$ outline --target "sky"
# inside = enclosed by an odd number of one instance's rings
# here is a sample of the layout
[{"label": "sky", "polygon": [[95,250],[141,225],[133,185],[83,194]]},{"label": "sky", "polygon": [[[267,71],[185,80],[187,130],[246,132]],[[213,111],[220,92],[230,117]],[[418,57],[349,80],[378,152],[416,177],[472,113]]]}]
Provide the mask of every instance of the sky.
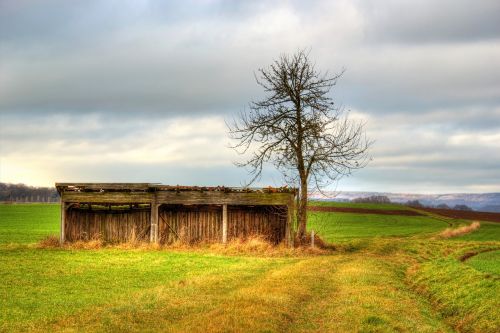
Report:
[{"label": "sky", "polygon": [[[255,81],[254,74],[284,53],[307,49],[318,70],[331,73],[347,70],[329,95],[355,119],[365,121],[366,135],[374,142],[370,151],[371,161],[366,167],[341,180],[330,189],[350,191],[380,191],[417,193],[500,192],[500,2],[496,0],[347,1],[125,1],[50,1],[0,0],[0,181],[52,187],[55,182],[159,182],[167,184],[240,186],[250,179],[247,172],[232,163],[243,158],[231,149],[225,122],[247,109],[249,102],[263,97],[264,93]],[[278,172],[269,167],[255,186],[280,186],[284,182]]]}]

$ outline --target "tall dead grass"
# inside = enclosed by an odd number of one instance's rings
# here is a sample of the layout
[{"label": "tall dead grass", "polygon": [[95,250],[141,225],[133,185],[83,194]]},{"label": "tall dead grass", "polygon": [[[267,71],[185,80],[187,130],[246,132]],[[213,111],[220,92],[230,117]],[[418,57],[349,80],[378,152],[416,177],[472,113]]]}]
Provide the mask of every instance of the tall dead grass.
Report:
[{"label": "tall dead grass", "polygon": [[205,242],[201,242],[193,244],[188,244],[181,242],[177,242],[167,245],[154,244],[146,242],[133,241],[114,244],[105,243],[99,239],[83,241],[77,241],[60,245],[58,236],[48,236],[40,241],[37,245],[38,248],[54,248],[75,249],[94,250],[106,248],[129,250],[167,250],[183,252],[197,252],[226,255],[244,255],[270,257],[289,256],[311,256],[331,253],[334,248],[328,245],[318,237],[315,237],[315,248],[310,247],[310,239],[295,247],[290,247],[282,243],[277,245],[271,243],[262,237],[255,236],[233,239],[225,244],[216,242],[209,243]]},{"label": "tall dead grass", "polygon": [[460,227],[455,229],[449,228],[446,229],[438,235],[442,238],[450,238],[459,236],[467,234],[472,232],[480,228],[480,224],[478,221],[474,221],[474,222],[467,226]]},{"label": "tall dead grass", "polygon": [[282,243],[277,245],[272,244],[261,237],[257,236],[254,236],[243,239],[233,239],[226,244],[216,243],[211,244],[207,249],[211,252],[226,255],[246,255],[270,257],[289,256],[320,255],[329,253],[332,251],[316,246],[314,249],[309,246],[303,246],[291,247]]},{"label": "tall dead grass", "polygon": [[54,235],[49,235],[44,238],[37,243],[37,247],[40,248],[55,248],[60,247],[60,242],[59,237],[58,237]]}]

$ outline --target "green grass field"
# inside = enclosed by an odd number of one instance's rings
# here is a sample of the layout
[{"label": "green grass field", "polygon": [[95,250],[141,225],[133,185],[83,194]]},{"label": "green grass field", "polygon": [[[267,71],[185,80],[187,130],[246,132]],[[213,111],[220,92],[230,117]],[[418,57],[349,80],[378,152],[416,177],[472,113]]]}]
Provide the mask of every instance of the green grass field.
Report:
[{"label": "green grass field", "polygon": [[0,205],[0,297],[0,332],[21,331],[135,332],[354,332],[498,332],[500,325],[500,271],[499,251],[483,252],[462,263],[459,259],[464,253],[500,248],[500,224],[484,223],[478,231],[457,238],[441,239],[436,235],[451,224],[458,226],[466,221],[445,221],[429,216],[401,216],[311,212],[310,227],[335,246],[336,250],[319,254],[285,252],[281,255],[261,253],[225,255],[208,247],[195,249],[125,249],[114,247],[89,250],[72,248],[39,248],[36,243],[46,235],[57,235],[59,228],[59,205]]},{"label": "green grass field", "polygon": [[387,204],[365,203],[338,202],[328,201],[311,201],[309,204],[312,206],[341,207],[352,208],[379,209],[386,210],[406,210],[411,209],[407,206],[398,204],[391,203]]},{"label": "green grass field", "polygon": [[481,253],[473,257],[467,261],[467,264],[479,271],[493,274],[500,275],[500,248],[495,251],[490,251]]},{"label": "green grass field", "polygon": [[402,237],[425,233],[430,233],[440,231],[449,225],[445,222],[426,216],[407,216],[366,214],[350,213],[325,212],[310,212],[309,229],[314,230],[324,237],[328,242],[344,242],[362,238],[387,237]]},{"label": "green grass field", "polygon": [[11,243],[22,244],[33,243],[48,235],[59,233],[59,228],[58,221],[60,217],[60,206],[56,204],[26,204],[24,205],[1,205],[0,208],[0,244]]}]

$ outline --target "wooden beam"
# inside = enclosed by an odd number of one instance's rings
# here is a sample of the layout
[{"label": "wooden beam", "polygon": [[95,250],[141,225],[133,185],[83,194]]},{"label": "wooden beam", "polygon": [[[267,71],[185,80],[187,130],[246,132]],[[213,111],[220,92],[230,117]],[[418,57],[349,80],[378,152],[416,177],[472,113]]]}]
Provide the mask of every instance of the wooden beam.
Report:
[{"label": "wooden beam", "polygon": [[110,190],[131,189],[137,190],[148,189],[153,186],[160,185],[153,183],[55,183],[55,187],[57,188],[72,190],[75,188],[91,190],[110,189]]},{"label": "wooden beam", "polygon": [[60,195],[62,196],[66,202],[85,203],[117,203],[121,204],[138,203],[151,203],[154,197],[154,193],[140,192],[64,192]]},{"label": "wooden beam", "polygon": [[295,201],[293,196],[292,196],[287,206],[287,219],[285,240],[287,245],[290,247],[294,247],[294,239],[293,220],[295,212],[295,204],[294,206]]},{"label": "wooden beam", "polygon": [[60,203],[61,207],[61,211],[60,216],[61,214],[60,227],[60,240],[61,246],[65,241],[65,229],[66,211],[66,203],[61,199]]},{"label": "wooden beam", "polygon": [[159,210],[160,204],[155,204],[155,208],[156,224],[155,239],[155,243],[159,243],[160,240],[159,235]]},{"label": "wooden beam", "polygon": [[236,205],[288,205],[290,199],[295,196],[291,193],[251,193],[228,193],[213,191],[208,191],[204,192],[198,191],[186,191],[182,192],[166,191],[158,191],[156,194],[158,202],[164,204],[195,204]]},{"label": "wooden beam", "polygon": [[227,243],[228,225],[228,217],[227,206],[225,203],[222,207],[222,221],[223,225],[222,232],[222,243]]}]

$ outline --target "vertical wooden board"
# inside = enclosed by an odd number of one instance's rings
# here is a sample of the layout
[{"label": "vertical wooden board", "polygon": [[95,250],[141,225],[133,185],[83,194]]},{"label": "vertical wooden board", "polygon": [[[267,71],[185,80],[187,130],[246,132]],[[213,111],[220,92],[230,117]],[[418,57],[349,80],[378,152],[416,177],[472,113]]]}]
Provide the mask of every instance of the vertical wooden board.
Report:
[{"label": "vertical wooden board", "polygon": [[204,213],[203,211],[204,225],[204,234],[203,239],[210,241],[211,237],[211,217],[213,213],[212,211],[205,211]]},{"label": "vertical wooden board", "polygon": [[[166,220],[172,228],[174,231],[175,229],[178,234],[179,232],[177,222],[173,217],[172,213],[171,211],[167,211],[165,215]],[[166,224],[165,226],[165,230],[167,237],[167,243],[171,243],[173,240],[174,236],[172,230],[170,230]]]},{"label": "vertical wooden board", "polygon": [[207,238],[207,219],[206,221],[207,212],[205,211],[200,211],[196,212],[196,214],[198,216],[198,220],[200,224],[200,232],[201,230],[200,236],[200,240],[206,240]]},{"label": "vertical wooden board", "polygon": [[174,216],[172,211],[172,218],[175,219],[175,223],[178,229],[178,234],[181,242],[184,237],[185,231],[183,227],[179,222],[178,218],[175,214]]},{"label": "vertical wooden board", "polygon": [[60,205],[61,207],[60,219],[61,217],[60,224],[60,242],[61,244],[65,242],[65,238],[66,232],[65,233],[66,221],[66,211],[67,211],[66,207],[66,203],[61,199]]},{"label": "vertical wooden board", "polygon": [[198,241],[204,240],[206,236],[206,224],[205,213],[207,212],[200,212],[198,211],[195,213],[198,221],[196,222],[198,223],[200,227],[199,228],[200,233]]},{"label": "vertical wooden board", "polygon": [[222,207],[222,241],[223,243],[227,243],[228,239],[228,206],[224,204]]},{"label": "vertical wooden board", "polygon": [[190,210],[190,215],[191,215],[195,225],[196,235],[194,242],[195,240],[195,242],[199,240],[201,238],[201,234],[202,230],[201,229],[201,221],[197,219],[198,215],[196,212],[191,212]]}]

